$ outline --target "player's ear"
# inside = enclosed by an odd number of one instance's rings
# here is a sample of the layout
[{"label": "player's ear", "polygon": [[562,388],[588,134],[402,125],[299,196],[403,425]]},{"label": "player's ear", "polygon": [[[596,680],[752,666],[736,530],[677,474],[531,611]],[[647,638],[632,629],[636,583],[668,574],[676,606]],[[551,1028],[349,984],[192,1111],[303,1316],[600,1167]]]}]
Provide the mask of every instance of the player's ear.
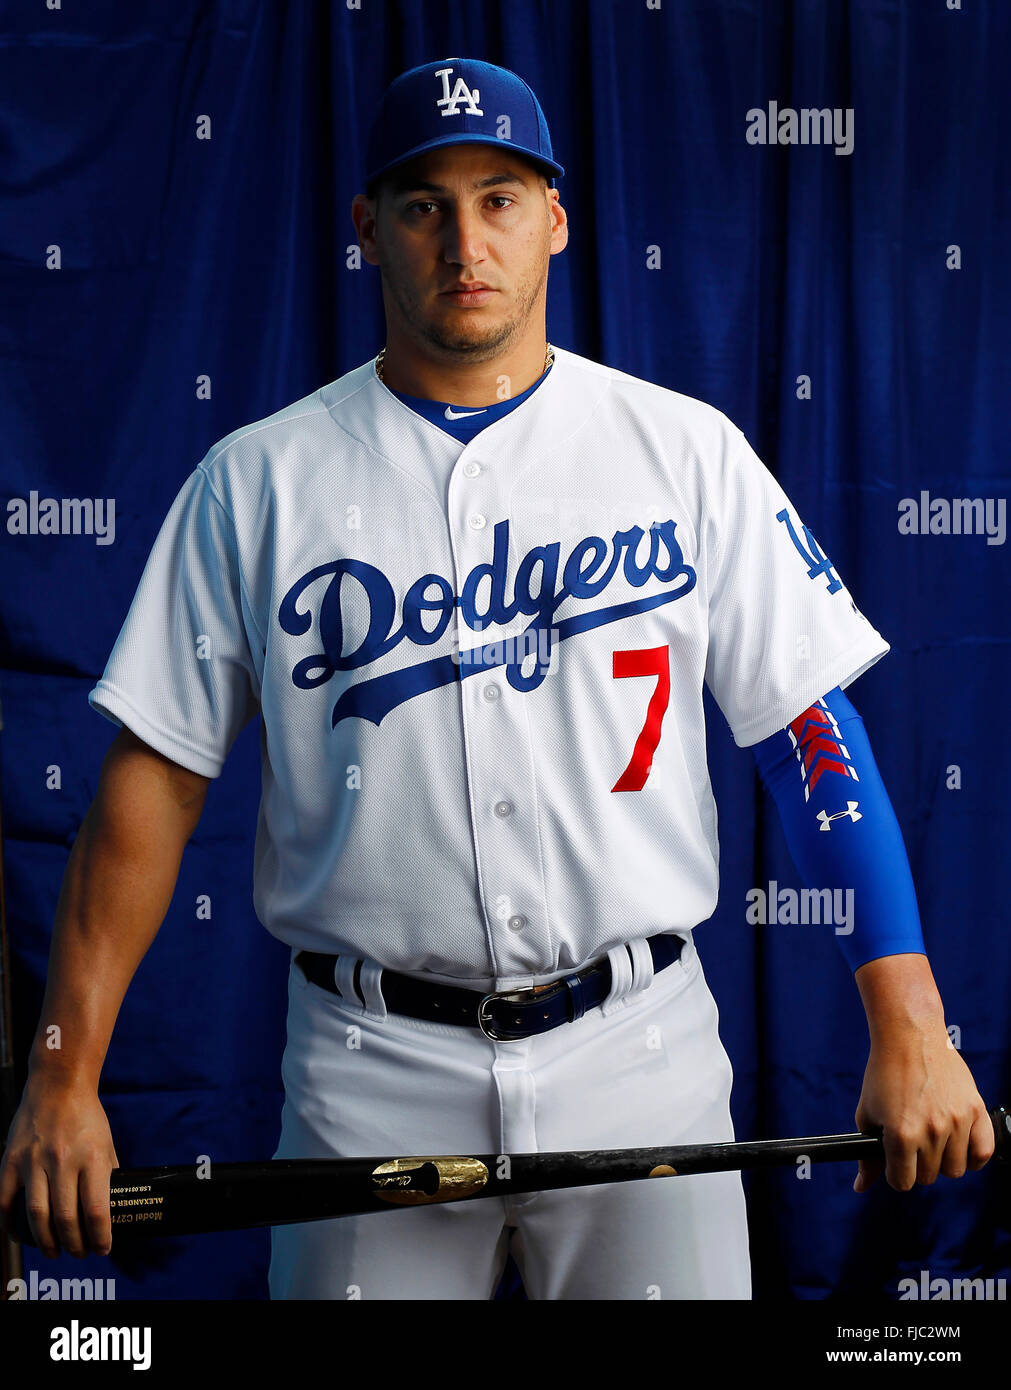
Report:
[{"label": "player's ear", "polygon": [[568,234],[567,215],[559,200],[559,194],[557,189],[548,189],[548,208],[551,221],[551,231],[550,254],[554,255],[562,251],[566,247],[568,240]]},{"label": "player's ear", "polygon": [[371,264],[379,264],[376,250],[377,200],[364,194],[358,194],[353,199],[351,211],[352,218],[364,259]]}]

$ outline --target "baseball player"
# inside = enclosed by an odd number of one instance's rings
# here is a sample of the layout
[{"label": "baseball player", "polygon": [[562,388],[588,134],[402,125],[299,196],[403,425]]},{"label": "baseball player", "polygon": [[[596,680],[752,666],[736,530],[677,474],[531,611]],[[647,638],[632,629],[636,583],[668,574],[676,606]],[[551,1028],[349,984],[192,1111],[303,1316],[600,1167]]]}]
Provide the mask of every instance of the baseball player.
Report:
[{"label": "baseball player", "polygon": [[[275,1157],[528,1152],[731,1140],[731,1071],[694,935],[717,906],[718,822],[707,768],[702,689],[708,684],[738,745],[752,748],[806,883],[855,890],[853,930],[838,935],[867,1010],[871,1046],[856,1123],[884,1130],[886,1181],[900,1190],[984,1164],[994,1148],[985,1106],[948,1033],[927,960],[905,851],[859,716],[843,690],[889,650],[744,435],[716,408],[549,345],[544,325],[547,270],[569,236],[547,124],[534,92],[511,71],[457,56],[404,72],[385,93],[370,133],[365,187],[351,209],[364,259],[380,270],[387,332],[383,351],[307,397],[215,443],[175,496],[91,705],[121,727],[68,869],[39,1032],[0,1180],[0,1213],[23,1181],[42,1248],[109,1249],[107,1182],[116,1157],[96,1086],[122,993],[168,906],[181,853],[239,730],[261,714],[262,790],[255,847],[254,906],[265,928],[291,946],[282,1128]],[[747,1213],[739,1173],[713,1173],[277,1227],[268,1274],[272,1298],[489,1299],[511,1248],[531,1299],[750,1298]],[[73,1010],[79,1019],[72,1057],[56,1064],[42,1042],[47,1021]],[[862,1162],[854,1188],[869,1187],[880,1167]]]}]

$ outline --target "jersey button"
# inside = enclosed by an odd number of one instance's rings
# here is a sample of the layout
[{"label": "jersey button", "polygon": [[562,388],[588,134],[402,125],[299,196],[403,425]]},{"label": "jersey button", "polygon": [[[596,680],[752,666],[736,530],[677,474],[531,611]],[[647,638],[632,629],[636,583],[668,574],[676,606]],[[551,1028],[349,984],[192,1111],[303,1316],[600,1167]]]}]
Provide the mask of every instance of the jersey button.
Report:
[{"label": "jersey button", "polygon": [[512,814],[514,810],[513,804],[508,801],[501,801],[495,804],[494,810],[496,815],[501,818],[506,818]]},{"label": "jersey button", "polygon": [[510,916],[507,922],[508,928],[513,931],[520,931],[527,925],[528,919],[521,914],[515,914]]},{"label": "jersey button", "polygon": [[469,522],[470,528],[477,530],[483,529],[486,525],[486,518],[480,514],[476,514],[470,517]]},{"label": "jersey button", "polygon": [[492,683],[485,686],[482,693],[485,700],[489,702],[493,702],[499,699],[500,695],[500,691],[497,684]]},{"label": "jersey button", "polygon": [[482,470],[480,466],[476,461],[468,461],[463,468],[464,475],[470,478],[478,477]]}]

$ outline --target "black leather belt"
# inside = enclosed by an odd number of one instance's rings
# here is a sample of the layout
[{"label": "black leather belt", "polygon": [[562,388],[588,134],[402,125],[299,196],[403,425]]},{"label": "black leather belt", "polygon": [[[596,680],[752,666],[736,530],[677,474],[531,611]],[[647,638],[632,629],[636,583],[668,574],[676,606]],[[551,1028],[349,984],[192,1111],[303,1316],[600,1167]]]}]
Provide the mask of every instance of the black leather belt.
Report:
[{"label": "black leather belt", "polygon": [[[378,983],[388,1011],[428,1021],[479,1028],[486,1037],[496,1041],[518,1041],[582,1017],[586,1010],[603,1004],[612,987],[610,961],[605,957],[602,961],[556,981],[537,992],[532,988],[484,994],[478,991],[426,981],[384,969]],[[334,978],[338,956],[302,950],[294,958],[309,981],[341,997]],[[680,958],[684,938],[664,933],[648,938],[655,974]],[[359,990],[360,962],[354,973],[354,987]]]}]

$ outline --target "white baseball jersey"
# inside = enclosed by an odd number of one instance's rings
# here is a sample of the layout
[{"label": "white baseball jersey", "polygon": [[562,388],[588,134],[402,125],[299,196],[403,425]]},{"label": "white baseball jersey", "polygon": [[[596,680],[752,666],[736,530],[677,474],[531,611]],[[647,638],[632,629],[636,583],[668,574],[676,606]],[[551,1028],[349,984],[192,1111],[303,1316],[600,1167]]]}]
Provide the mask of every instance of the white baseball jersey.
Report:
[{"label": "white baseball jersey", "polygon": [[547,983],[632,938],[693,928],[714,912],[718,888],[717,816],[707,766],[702,686],[708,684],[740,747],[767,738],[831,688],[847,685],[888,651],[744,435],[716,408],[557,348],[554,366],[531,396],[464,445],[407,407],[378,380],[372,359],[297,403],[216,443],[183,484],[162,526],[102,678],[88,695],[92,706],[183,766],[216,778],[240,729],[261,712],[262,792],[255,845],[254,906],[265,928],[294,947],[364,956],[387,967],[484,989]]}]

